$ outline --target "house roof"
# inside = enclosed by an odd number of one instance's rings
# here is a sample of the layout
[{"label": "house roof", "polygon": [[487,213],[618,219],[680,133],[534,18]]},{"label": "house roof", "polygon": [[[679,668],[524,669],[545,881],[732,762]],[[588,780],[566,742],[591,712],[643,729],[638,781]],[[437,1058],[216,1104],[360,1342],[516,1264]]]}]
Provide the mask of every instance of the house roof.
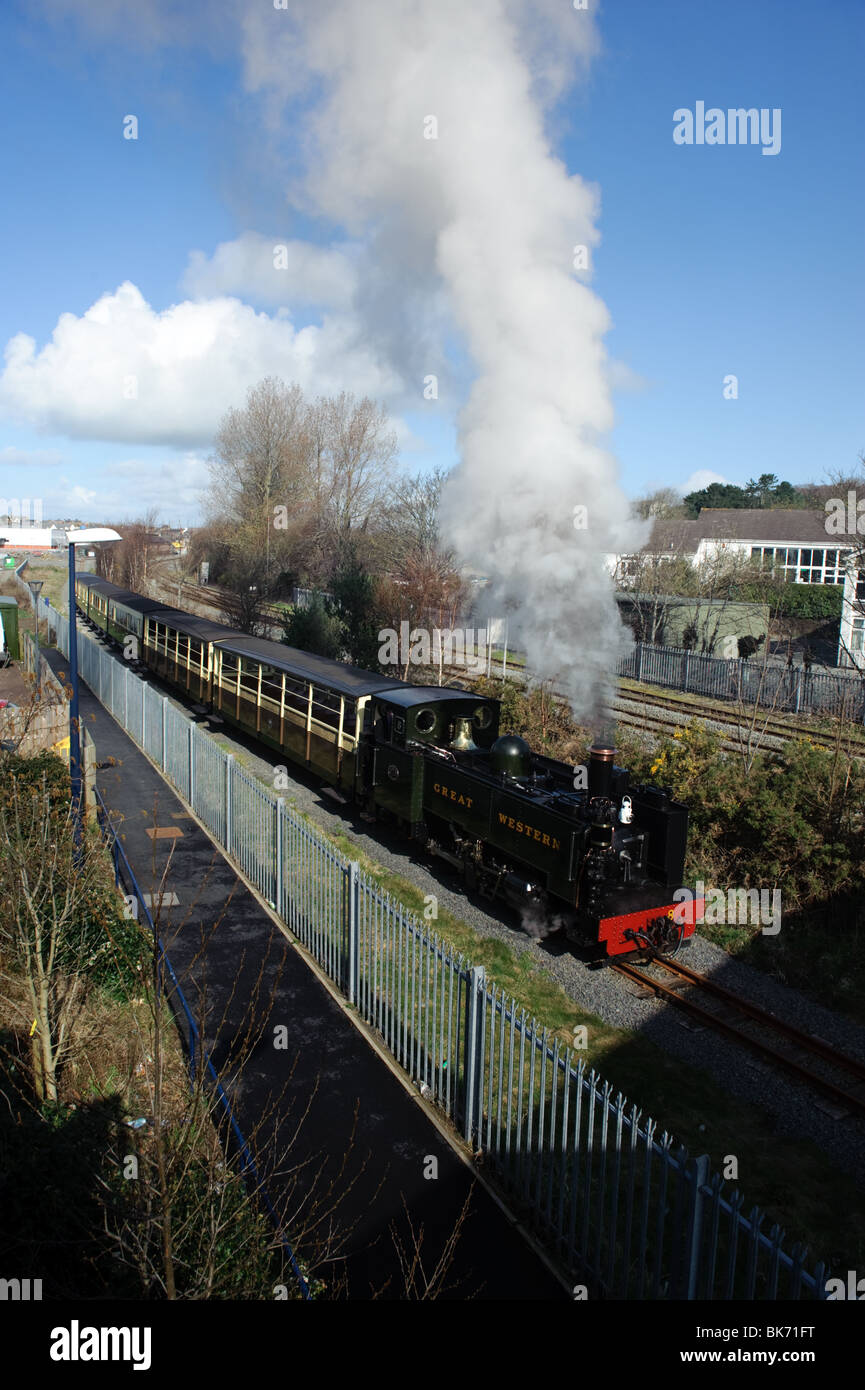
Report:
[{"label": "house roof", "polygon": [[855,543],[860,539],[853,534],[831,535],[826,530],[827,513],[823,510],[769,508],[765,509],[703,509],[695,523],[701,527],[701,536],[706,539],[728,539],[778,542],[836,544]]},{"label": "house roof", "polygon": [[699,525],[699,520],[669,519],[656,520],[652,530],[650,540],[643,549],[652,553],[670,552],[674,554],[696,552],[702,535]]},{"label": "house roof", "polygon": [[728,508],[704,508],[695,520],[666,519],[657,521],[652,530],[651,537],[644,550],[651,554],[675,553],[680,554],[696,552],[701,540],[731,540],[756,544],[765,543],[807,544],[833,547],[860,544],[862,539],[854,533],[831,534],[826,531],[827,514],[820,509],[767,508],[740,509]]}]

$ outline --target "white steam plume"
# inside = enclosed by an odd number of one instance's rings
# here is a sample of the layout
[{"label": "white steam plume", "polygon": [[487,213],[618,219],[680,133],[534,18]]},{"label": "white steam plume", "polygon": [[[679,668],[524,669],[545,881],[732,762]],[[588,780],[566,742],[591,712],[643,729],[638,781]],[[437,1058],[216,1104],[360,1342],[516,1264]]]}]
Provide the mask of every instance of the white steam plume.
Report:
[{"label": "white steam plume", "polygon": [[613,422],[604,339],[609,313],[574,264],[576,247],[597,244],[598,195],[551,154],[543,123],[542,97],[561,90],[569,62],[588,58],[596,43],[589,15],[562,4],[496,0],[387,0],[359,5],[351,0],[290,4],[288,12],[251,12],[246,22],[247,82],[284,100],[315,92],[312,144],[306,153],[307,178],[294,195],[359,235],[371,233],[370,256],[389,290],[376,306],[391,351],[399,304],[412,306],[412,317],[396,324],[413,367],[412,320],[424,349],[423,299],[433,303],[442,284],[478,374],[459,422],[461,460],[443,501],[443,531],[461,559],[491,576],[491,612],[511,612],[511,636],[525,648],[532,672],[563,684],[577,713],[591,717],[629,638],[619,621],[602,555],[641,544],[602,438]]},{"label": "white steam plume", "polygon": [[[401,370],[411,400],[420,404],[424,376],[438,374],[444,408],[453,376],[455,325],[477,373],[459,422],[461,460],[443,503],[444,534],[462,559],[492,578],[491,613],[511,612],[511,641],[523,646],[535,675],[559,678],[578,714],[592,716],[629,636],[619,622],[602,556],[639,547],[645,526],[633,523],[603,439],[613,420],[604,336],[609,326],[608,310],[587,284],[591,271],[574,267],[575,246],[591,251],[598,241],[598,194],[552,154],[543,118],[599,45],[591,10],[577,10],[566,0],[296,0],[190,1],[181,25],[169,0],[152,0],[137,21],[140,41],[184,43],[204,24],[214,42],[240,23],[246,87],[265,96],[275,156],[301,170],[289,189],[289,202],[344,229],[360,249],[355,306],[369,351]],[[58,0],[67,11],[90,15],[86,0]],[[107,0],[102,11],[114,21],[129,7]],[[575,529],[575,507],[585,508],[585,529]]]}]

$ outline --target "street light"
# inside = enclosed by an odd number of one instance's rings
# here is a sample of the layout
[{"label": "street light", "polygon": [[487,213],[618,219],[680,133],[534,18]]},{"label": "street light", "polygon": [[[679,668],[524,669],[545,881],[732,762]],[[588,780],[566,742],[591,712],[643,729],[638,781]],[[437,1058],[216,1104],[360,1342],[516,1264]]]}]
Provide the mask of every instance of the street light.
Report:
[{"label": "street light", "polygon": [[44,581],[32,581],[28,580],[27,583],[30,590],[36,617],[36,665],[35,669],[36,679],[36,696],[38,701],[40,694],[40,665],[39,642],[39,597]]},{"label": "street light", "polygon": [[69,654],[71,695],[70,702],[70,781],[71,805],[75,828],[75,842],[79,845],[82,829],[81,761],[80,746],[78,662],[77,653],[77,625],[75,599],[75,545],[107,541],[118,541],[122,539],[116,531],[106,528],[88,528],[67,533],[69,577]]}]

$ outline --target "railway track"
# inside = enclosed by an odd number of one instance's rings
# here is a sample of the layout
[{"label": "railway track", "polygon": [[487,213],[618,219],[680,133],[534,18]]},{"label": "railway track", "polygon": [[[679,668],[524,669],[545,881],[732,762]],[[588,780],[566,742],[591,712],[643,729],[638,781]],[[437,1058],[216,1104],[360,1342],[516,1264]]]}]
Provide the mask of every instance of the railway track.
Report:
[{"label": "railway track", "polygon": [[[694,719],[729,727],[730,737],[721,737],[723,751],[740,753],[750,739],[754,749],[778,750],[787,742],[799,737],[808,737],[815,746],[833,750],[839,745],[829,736],[814,730],[805,724],[788,722],[779,718],[758,719],[752,730],[735,711],[712,704],[698,704],[670,696],[620,686],[618,696],[605,712],[621,724],[661,736],[668,734]],[[185,603],[192,602],[206,609],[209,615],[224,623],[225,595],[221,589],[184,580],[179,599],[177,582],[157,571],[150,582],[171,605],[183,607]],[[282,611],[268,604],[263,610],[265,618],[272,619],[270,634],[278,640],[282,635]],[[865,745],[860,741],[844,739],[840,743],[841,752],[865,757]],[[444,667],[449,679],[465,678],[466,672],[462,668]],[[566,696],[553,689],[552,695],[565,703]],[[518,679],[526,680],[522,672]]]},{"label": "railway track", "polygon": [[[779,747],[786,741],[799,737],[808,738],[814,745],[833,750],[837,747],[851,755],[865,756],[865,744],[860,740],[842,738],[839,743],[836,739],[803,723],[794,723],[771,717],[758,717],[752,729],[736,712],[708,706],[693,706],[678,699],[644,691],[622,689],[610,712],[623,722],[668,732],[692,719],[728,726],[740,731],[736,738],[724,745],[739,750],[750,736],[756,746],[763,748]],[[654,715],[646,710],[659,711]]]},{"label": "railway track", "polygon": [[694,971],[674,959],[654,957],[644,966],[616,962],[610,967],[624,977],[683,1011],[701,1024],[735,1040],[762,1058],[791,1073],[800,1081],[828,1097],[836,1107],[830,1112],[837,1120],[853,1114],[865,1114],[865,1062],[841,1053],[824,1040],[806,1033],[761,1007],[746,1000],[710,978]]}]

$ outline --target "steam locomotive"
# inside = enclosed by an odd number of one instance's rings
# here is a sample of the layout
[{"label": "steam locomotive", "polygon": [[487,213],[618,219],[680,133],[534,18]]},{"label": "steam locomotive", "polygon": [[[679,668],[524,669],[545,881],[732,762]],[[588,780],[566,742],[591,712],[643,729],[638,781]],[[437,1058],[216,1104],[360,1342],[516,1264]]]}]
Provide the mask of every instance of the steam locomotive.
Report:
[{"label": "steam locomotive", "polygon": [[700,903],[678,901],[686,847],[688,809],[660,788],[630,786],[628,771],[616,765],[612,746],[595,745],[577,779],[571,767],[533,752],[522,738],[500,732],[500,702],[456,689],[417,686],[236,631],[122,589],[94,575],[77,576],[76,605],[83,619],[123,646],[128,655],[191,700],[321,777],[343,802],[355,804],[368,819],[391,819],[414,841],[458,869],[466,890],[515,907],[526,930],[537,936],[558,929],[602,960],[649,952],[672,953],[692,938]]}]

